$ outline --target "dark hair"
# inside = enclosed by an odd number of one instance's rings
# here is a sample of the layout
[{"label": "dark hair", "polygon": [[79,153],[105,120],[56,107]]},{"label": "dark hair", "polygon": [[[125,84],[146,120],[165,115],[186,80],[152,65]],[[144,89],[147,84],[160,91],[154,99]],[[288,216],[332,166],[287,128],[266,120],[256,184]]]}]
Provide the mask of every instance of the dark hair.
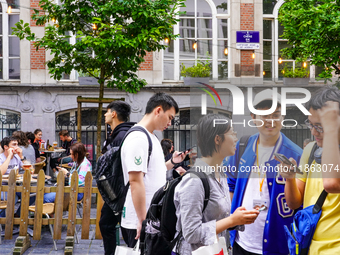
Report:
[{"label": "dark hair", "polygon": [[306,109],[308,110],[312,108],[313,110],[317,110],[322,108],[326,103],[328,101],[340,102],[340,91],[338,88],[334,87],[327,86],[316,91],[311,98],[305,105]]},{"label": "dark hair", "polygon": [[40,129],[36,129],[34,132],[35,136],[36,135],[40,132],[42,132],[42,130]]},{"label": "dark hair", "polygon": [[5,150],[4,146],[9,146],[10,142],[15,141],[17,141],[17,138],[13,137],[6,137],[2,139],[1,144],[2,149]]},{"label": "dark hair", "polygon": [[62,130],[59,132],[59,136],[65,136],[69,137],[70,136],[68,130]]},{"label": "dark hair", "polygon": [[31,132],[26,132],[26,136],[29,141],[31,141],[31,144],[33,144],[35,139],[35,137],[33,133]]},{"label": "dark hair", "polygon": [[[254,107],[256,110],[261,109],[268,108],[270,109],[272,107],[273,103],[273,101],[271,100],[265,100],[259,103],[255,106]],[[277,106],[277,107],[281,107],[281,105],[278,101]]]},{"label": "dark hair", "polygon": [[84,159],[86,155],[86,149],[84,145],[80,142],[77,142],[70,146],[70,151],[71,149],[73,153],[76,160],[76,162],[78,166],[81,164]]},{"label": "dark hair", "polygon": [[116,100],[118,101],[112,101],[107,107],[107,109],[111,109],[111,111],[115,111],[117,115],[118,120],[121,121],[126,122],[130,119],[129,118],[131,112],[131,108],[130,105],[123,101],[122,101]]},{"label": "dark hair", "polygon": [[26,147],[28,147],[29,143],[25,133],[21,131],[15,131],[14,133],[13,131],[12,137],[16,138],[18,142],[18,145]]},{"label": "dark hair", "polygon": [[171,148],[173,144],[172,140],[168,139],[162,139],[161,144],[161,146],[163,151],[164,157],[165,157],[170,154],[171,150]]},{"label": "dark hair", "polygon": [[150,114],[156,107],[161,106],[164,112],[165,112],[173,107],[175,108],[175,112],[178,113],[179,109],[177,104],[175,100],[169,95],[164,93],[156,93],[151,97],[147,103],[145,114]]},{"label": "dark hair", "polygon": [[[215,141],[215,137],[218,135],[220,136],[223,143],[224,139],[224,134],[229,131],[231,127],[230,124],[230,119],[222,115],[218,114],[208,114],[200,119],[197,125],[197,143],[200,149],[202,156],[205,157],[212,156],[213,152],[217,152]],[[219,119],[227,120],[227,124],[216,124],[214,128],[214,120]]]}]

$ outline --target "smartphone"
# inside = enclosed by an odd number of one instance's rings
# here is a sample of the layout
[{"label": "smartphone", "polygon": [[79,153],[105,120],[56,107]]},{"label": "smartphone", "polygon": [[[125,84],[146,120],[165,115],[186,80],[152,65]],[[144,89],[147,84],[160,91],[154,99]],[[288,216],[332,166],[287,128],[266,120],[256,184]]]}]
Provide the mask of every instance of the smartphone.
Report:
[{"label": "smartphone", "polygon": [[197,146],[195,145],[191,147],[190,147],[177,155],[180,155],[188,151],[189,152],[190,151],[195,147]]},{"label": "smartphone", "polygon": [[290,171],[296,171],[296,173],[301,174],[302,174],[302,173],[299,168],[290,161],[285,155],[278,153],[274,153],[274,154],[279,160],[280,161],[283,163],[294,167],[294,168],[295,169]]}]

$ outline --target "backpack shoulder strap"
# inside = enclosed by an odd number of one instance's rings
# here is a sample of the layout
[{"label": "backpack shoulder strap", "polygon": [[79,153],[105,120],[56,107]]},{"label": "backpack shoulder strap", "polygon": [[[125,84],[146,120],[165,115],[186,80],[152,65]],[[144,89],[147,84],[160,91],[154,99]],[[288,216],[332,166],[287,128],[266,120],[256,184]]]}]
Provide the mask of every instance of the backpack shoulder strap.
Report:
[{"label": "backpack shoulder strap", "polygon": [[[134,131],[140,131],[146,134],[148,141],[149,146],[148,151],[148,165],[149,163],[150,158],[152,151],[152,142],[150,137],[146,130],[143,127],[139,126],[135,126],[131,128],[126,132],[126,133],[123,139],[122,140],[121,144],[119,148],[119,154],[120,156],[122,146],[124,141],[129,134]],[[129,180],[125,187],[127,189],[128,189],[130,185]]]},{"label": "backpack shoulder strap", "polygon": [[316,203],[313,208],[313,214],[317,214],[321,209],[328,194],[325,190],[323,190],[318,199]]},{"label": "backpack shoulder strap", "polygon": [[201,172],[198,172],[190,170],[189,169],[188,173],[190,173],[194,174],[201,179],[204,188],[205,194],[204,204],[203,211],[204,211],[208,203],[210,196],[210,187],[209,183],[207,179],[208,177],[205,173]]},{"label": "backpack shoulder strap", "polygon": [[314,154],[318,147],[316,141],[315,144],[314,144],[309,156],[308,163],[309,167],[311,165],[314,159]]},{"label": "backpack shoulder strap", "polygon": [[148,162],[149,164],[151,154],[152,152],[152,142],[150,137],[148,133],[143,127],[139,126],[135,126],[131,128],[126,132],[126,133],[123,139],[122,138],[122,142],[120,148],[121,149],[123,142],[130,133],[134,131],[140,131],[146,134],[148,141],[149,146],[148,151]]},{"label": "backpack shoulder strap", "polygon": [[238,167],[240,160],[242,156],[243,155],[248,143],[250,136],[251,135],[244,135],[246,136],[242,136],[239,143],[239,147],[237,163],[237,170],[238,168]]}]

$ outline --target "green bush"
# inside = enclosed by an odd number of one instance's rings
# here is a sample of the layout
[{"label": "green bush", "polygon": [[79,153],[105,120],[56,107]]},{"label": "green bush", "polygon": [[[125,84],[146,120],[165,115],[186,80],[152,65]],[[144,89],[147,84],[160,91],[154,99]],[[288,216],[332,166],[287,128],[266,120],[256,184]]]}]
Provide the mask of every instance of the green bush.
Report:
[{"label": "green bush", "polygon": [[285,66],[283,70],[281,71],[283,75],[283,77],[288,78],[309,78],[309,72],[308,68],[297,68],[293,69],[293,67],[291,67]]},{"label": "green bush", "polygon": [[181,76],[186,77],[210,77],[211,73],[211,65],[208,61],[206,62],[199,61],[194,66],[186,68],[184,64],[182,62],[180,69],[181,67]]},{"label": "green bush", "polygon": [[[87,72],[79,71],[78,73],[78,77],[91,77],[91,75]],[[99,77],[100,75],[100,71],[99,69],[95,69],[93,70],[89,70],[93,76],[94,75],[95,77]]]}]

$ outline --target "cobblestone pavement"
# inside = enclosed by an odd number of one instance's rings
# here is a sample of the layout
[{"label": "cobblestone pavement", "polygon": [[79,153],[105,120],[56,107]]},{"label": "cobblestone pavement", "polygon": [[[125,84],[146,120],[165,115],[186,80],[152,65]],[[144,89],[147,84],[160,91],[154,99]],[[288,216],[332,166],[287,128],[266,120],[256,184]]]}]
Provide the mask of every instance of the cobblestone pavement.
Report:
[{"label": "cobblestone pavement", "polygon": [[[34,240],[31,236],[31,247],[24,252],[24,255],[49,254],[49,255],[64,254],[66,234],[67,230],[67,226],[63,225],[62,229],[62,233],[61,240],[57,240],[57,251],[54,250],[53,240],[48,226],[43,226],[42,232],[40,240]],[[101,240],[97,240],[94,238],[95,234],[95,225],[90,225],[90,239],[86,240],[87,239],[81,240],[81,226],[77,225],[78,236],[79,240],[79,245],[75,241],[74,247],[73,254],[78,255],[85,255],[89,254],[94,255],[104,255],[104,248]],[[0,254],[12,254],[14,247],[16,238],[19,236],[16,233],[11,240],[4,240],[2,236],[2,244],[0,244]],[[91,211],[91,218],[96,218],[96,209],[92,208]],[[121,239],[120,241],[121,245],[125,244]],[[64,218],[68,216],[65,214]]]}]

